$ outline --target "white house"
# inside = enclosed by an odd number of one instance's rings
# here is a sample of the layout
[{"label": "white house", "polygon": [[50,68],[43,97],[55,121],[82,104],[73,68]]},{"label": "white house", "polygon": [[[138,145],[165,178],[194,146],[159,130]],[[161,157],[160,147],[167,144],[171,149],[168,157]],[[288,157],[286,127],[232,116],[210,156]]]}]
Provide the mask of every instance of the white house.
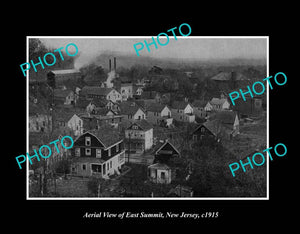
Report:
[{"label": "white house", "polygon": [[132,98],[133,96],[133,87],[132,83],[121,83],[120,92],[122,96],[122,100],[125,101],[129,98]]},{"label": "white house", "polygon": [[126,150],[134,151],[136,153],[142,153],[152,148],[153,144],[153,127],[150,123],[143,119],[141,120],[137,120],[133,121],[131,125],[126,129],[125,130],[125,146]]},{"label": "white house", "polygon": [[148,121],[153,124],[159,124],[163,123],[167,126],[170,126],[173,122],[173,117],[172,119],[171,114],[172,116],[170,108],[166,105],[165,105],[158,103],[150,103],[146,106],[147,116],[147,121]]},{"label": "white house", "polygon": [[213,107],[209,101],[208,101],[204,108],[205,111],[208,112],[212,111],[213,109]]},{"label": "white house", "polygon": [[53,96],[55,104],[59,104],[70,105],[75,103],[76,101],[75,93],[71,90],[65,89],[54,89],[53,94]]},{"label": "white house", "polygon": [[75,113],[67,123],[67,125],[73,132],[75,136],[77,136],[81,135],[84,131],[83,124],[83,119],[79,116],[81,115],[76,114]]},{"label": "white house", "polygon": [[130,102],[126,101],[119,104],[120,111],[120,115],[122,115],[124,120],[135,120],[146,119],[146,115],[145,111],[134,102]]},{"label": "white house", "polygon": [[80,94],[80,96],[85,98],[86,99],[91,99],[96,98],[104,100],[112,101],[113,103],[120,102],[122,101],[122,97],[120,93],[114,89],[112,88],[103,88],[96,86],[84,86],[81,91]]},{"label": "white house", "polygon": [[193,107],[190,103],[182,101],[174,101],[171,107],[172,115],[172,117],[178,121],[184,122],[188,122],[190,123],[195,121],[195,117]]},{"label": "white house", "polygon": [[171,169],[168,165],[161,163],[156,163],[149,166],[148,167],[148,176],[149,180],[155,183],[163,184],[167,184],[171,183]]},{"label": "white house", "polygon": [[230,105],[230,104],[226,98],[212,98],[212,100],[210,102],[211,105],[213,110],[219,111],[221,110],[225,110],[229,109]]}]

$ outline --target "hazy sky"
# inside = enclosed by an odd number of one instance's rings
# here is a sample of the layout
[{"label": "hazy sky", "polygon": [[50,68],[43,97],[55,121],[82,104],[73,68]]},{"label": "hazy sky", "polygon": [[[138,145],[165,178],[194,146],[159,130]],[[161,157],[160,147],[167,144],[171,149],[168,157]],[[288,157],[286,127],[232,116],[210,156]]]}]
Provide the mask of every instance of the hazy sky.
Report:
[{"label": "hazy sky", "polygon": [[[149,56],[159,58],[172,58],[195,59],[221,59],[232,58],[265,59],[267,52],[267,38],[263,37],[256,38],[254,37],[243,38],[209,37],[197,37],[190,36],[186,37],[177,37],[177,41],[171,36],[169,43],[165,46],[160,46],[158,43],[158,47],[156,50],[154,45],[150,46],[151,51],[149,52],[144,44],[144,49],[139,52],[141,57]],[[152,41],[151,37],[129,37],[119,38],[121,37],[83,38],[65,37],[63,38],[40,38],[43,43],[47,46],[55,49],[63,46],[64,47],[71,42],[76,44],[80,53],[78,60],[81,60],[80,63],[86,63],[103,52],[123,53],[125,54],[137,56],[133,46],[135,43],[142,42],[145,40],[150,43]],[[160,38],[161,43],[165,43],[167,38],[161,37]],[[71,52],[71,47],[69,47]]]}]

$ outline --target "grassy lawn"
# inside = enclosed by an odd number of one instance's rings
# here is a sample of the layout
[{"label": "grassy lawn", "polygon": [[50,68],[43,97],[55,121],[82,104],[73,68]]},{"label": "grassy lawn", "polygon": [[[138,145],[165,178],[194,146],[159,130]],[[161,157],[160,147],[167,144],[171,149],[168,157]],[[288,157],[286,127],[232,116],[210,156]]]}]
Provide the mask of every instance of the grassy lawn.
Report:
[{"label": "grassy lawn", "polygon": [[[88,178],[76,177],[72,177],[68,179],[57,180],[56,185],[56,197],[89,197],[90,195],[89,191],[88,190],[87,183],[89,179]],[[53,183],[51,182],[48,187],[49,192],[55,196],[55,188]]]}]

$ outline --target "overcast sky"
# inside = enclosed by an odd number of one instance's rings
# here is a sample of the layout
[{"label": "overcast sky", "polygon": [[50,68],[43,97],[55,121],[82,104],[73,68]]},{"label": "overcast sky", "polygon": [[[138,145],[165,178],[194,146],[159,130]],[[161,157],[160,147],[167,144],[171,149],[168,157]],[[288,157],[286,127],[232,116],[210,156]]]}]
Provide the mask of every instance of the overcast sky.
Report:
[{"label": "overcast sky", "polygon": [[[139,52],[142,57],[147,56],[159,58],[172,58],[195,59],[219,59],[236,58],[259,59],[266,59],[267,49],[267,38],[261,38],[250,37],[246,38],[224,38],[216,37],[212,38],[204,37],[202,38],[189,36],[187,37],[177,37],[177,41],[171,36],[169,43],[165,46],[160,46],[158,43],[158,47],[156,50],[154,45],[149,46],[152,51],[148,52],[146,46]],[[63,46],[64,47],[71,42],[76,44],[80,53],[79,60],[87,62],[103,52],[111,52],[137,56],[133,46],[135,43],[142,42],[145,40],[151,43],[151,37],[125,38],[116,37],[104,38],[82,38],[67,37],[63,38],[40,38],[43,43],[48,47],[51,47],[55,49]],[[165,43],[167,38],[161,37],[160,38],[161,43]],[[71,49],[73,47],[69,47],[72,54]]]}]

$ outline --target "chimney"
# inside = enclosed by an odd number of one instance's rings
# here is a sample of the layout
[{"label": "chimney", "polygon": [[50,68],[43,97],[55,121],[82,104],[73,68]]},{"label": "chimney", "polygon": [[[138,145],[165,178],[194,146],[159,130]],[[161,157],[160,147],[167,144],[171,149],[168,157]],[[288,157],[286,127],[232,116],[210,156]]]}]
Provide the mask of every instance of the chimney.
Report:
[{"label": "chimney", "polygon": [[116,72],[116,57],[114,57],[114,69]]},{"label": "chimney", "polygon": [[109,59],[109,72],[111,72],[111,59]]}]

